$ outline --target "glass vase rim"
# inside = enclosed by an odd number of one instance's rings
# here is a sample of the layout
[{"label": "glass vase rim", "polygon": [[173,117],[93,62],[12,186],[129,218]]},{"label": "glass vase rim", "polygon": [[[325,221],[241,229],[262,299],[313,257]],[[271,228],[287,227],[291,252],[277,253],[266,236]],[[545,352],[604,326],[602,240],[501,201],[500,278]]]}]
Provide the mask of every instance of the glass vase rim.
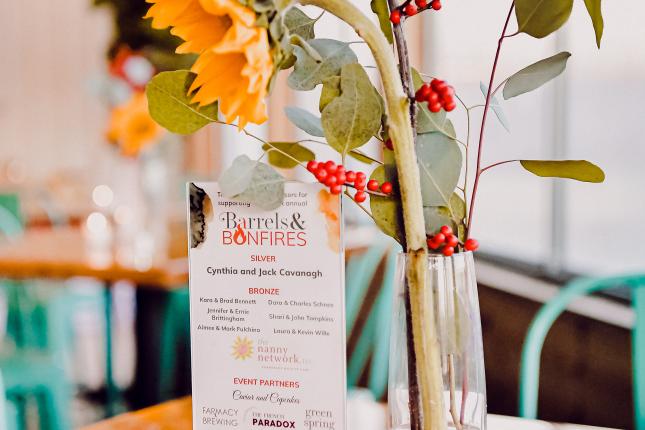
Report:
[{"label": "glass vase rim", "polygon": [[[463,259],[469,257],[474,257],[474,251],[462,251],[454,254],[450,256],[446,256],[440,253],[427,253],[427,259],[432,260],[458,259]],[[405,251],[399,251],[397,255],[406,259],[409,253]]]}]

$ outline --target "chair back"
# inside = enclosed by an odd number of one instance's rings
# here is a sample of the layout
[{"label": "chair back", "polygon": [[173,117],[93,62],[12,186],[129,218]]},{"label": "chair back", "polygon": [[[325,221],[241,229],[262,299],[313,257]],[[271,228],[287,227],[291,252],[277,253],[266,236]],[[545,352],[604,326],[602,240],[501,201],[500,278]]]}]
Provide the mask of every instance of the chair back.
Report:
[{"label": "chair back", "polygon": [[[367,373],[366,385],[377,399],[383,398],[387,388],[388,373],[390,329],[396,261],[396,254],[400,251],[400,247],[390,240],[383,240],[374,244],[363,253],[351,257],[347,263],[346,276],[346,314],[348,349],[347,382],[349,387],[357,386],[361,377]],[[369,362],[369,369],[365,368]]]},{"label": "chair back", "polygon": [[21,215],[19,199],[17,194],[0,194],[0,234],[6,237],[12,237],[18,235],[23,232],[24,229],[22,215]]},{"label": "chair back", "polygon": [[637,430],[645,430],[645,275],[633,275],[601,278],[583,278],[577,279],[567,285],[552,299],[541,308],[529,327],[523,348],[520,369],[519,416],[526,418],[536,419],[538,402],[540,359],[543,343],[550,328],[555,321],[576,298],[603,290],[619,287],[626,287],[630,289],[632,294],[632,305],[636,314],[636,320],[632,333],[632,354],[635,425]]}]

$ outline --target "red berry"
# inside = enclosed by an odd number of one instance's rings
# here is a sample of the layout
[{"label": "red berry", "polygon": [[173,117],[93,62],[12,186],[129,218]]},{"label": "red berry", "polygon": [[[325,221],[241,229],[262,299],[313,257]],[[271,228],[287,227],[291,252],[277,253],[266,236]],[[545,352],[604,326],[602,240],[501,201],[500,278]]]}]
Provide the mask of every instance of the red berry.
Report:
[{"label": "red berry", "polygon": [[426,101],[432,91],[432,88],[426,83],[421,86],[417,91],[415,95],[416,101],[419,102]]},{"label": "red berry", "polygon": [[456,103],[452,100],[448,103],[444,104],[444,109],[449,112],[455,109],[456,107]]},{"label": "red berry", "polygon": [[393,143],[391,139],[387,139],[385,142],[385,144],[386,148],[392,151],[394,150]]},{"label": "red berry", "polygon": [[440,244],[445,242],[446,238],[446,236],[442,233],[437,233],[437,234],[433,236],[433,240],[438,243]]},{"label": "red berry", "polygon": [[447,225],[445,225],[441,227],[440,232],[445,235],[453,234],[453,231],[451,227]]},{"label": "red berry", "polygon": [[357,172],[356,175],[356,180],[360,180],[363,181],[367,178],[365,173],[363,172]]},{"label": "red berry", "polygon": [[477,240],[471,238],[471,239],[466,240],[464,247],[467,251],[475,251],[478,249],[479,245]]},{"label": "red berry", "polygon": [[416,5],[421,9],[425,9],[427,6],[428,5],[427,0],[415,0]]},{"label": "red berry", "polygon": [[432,3],[432,8],[435,10],[440,10],[442,6],[440,0],[434,0]]},{"label": "red berry", "polygon": [[442,107],[442,105],[438,102],[436,103],[428,104],[428,107],[431,112],[436,113],[440,111]]},{"label": "red berry", "polygon": [[434,238],[430,238],[428,239],[427,240],[427,245],[430,249],[435,250],[437,249],[442,245],[434,240]]},{"label": "red berry", "polygon": [[393,185],[389,182],[385,181],[381,186],[381,191],[385,194],[389,194],[391,193],[393,189]]},{"label": "red berry", "polygon": [[346,175],[346,182],[353,183],[356,179],[356,173],[352,171],[347,171],[345,175]]},{"label": "red berry", "polygon": [[377,191],[379,188],[379,184],[377,180],[372,179],[367,182],[367,189],[371,191]]},{"label": "red berry", "polygon": [[459,244],[459,242],[458,238],[454,235],[450,234],[451,235],[446,235],[446,243],[448,246],[455,247]]},{"label": "red berry", "polygon": [[330,189],[331,194],[337,195],[341,193],[342,191],[342,185],[338,184],[331,186]]},{"label": "red berry", "polygon": [[431,104],[436,104],[440,102],[440,98],[438,93],[433,91],[431,91],[427,99],[428,103]]},{"label": "red berry", "polygon": [[366,186],[366,182],[364,179],[362,180],[357,179],[354,184],[355,188],[359,190],[364,190]]},{"label": "red berry", "polygon": [[346,175],[345,173],[338,170],[336,173],[337,183],[340,184],[344,184],[346,181]]},{"label": "red berry", "polygon": [[445,246],[442,251],[444,256],[449,257],[453,255],[454,253],[454,248],[450,246]]},{"label": "red berry", "polygon": [[446,85],[444,81],[437,78],[433,78],[431,82],[431,86],[433,90],[438,91],[438,87],[442,85]]},{"label": "red berry", "polygon": [[314,172],[318,169],[319,163],[314,160],[312,160],[307,163],[307,170],[313,173]]},{"label": "red berry", "polygon": [[328,172],[323,168],[321,167],[320,166],[316,172],[316,178],[321,182],[323,182],[328,175]]},{"label": "red berry", "polygon": [[447,85],[446,87],[442,89],[442,95],[445,99],[445,97],[450,97],[452,100],[452,96],[454,96],[455,92],[454,87]]},{"label": "red berry", "polygon": [[325,170],[330,174],[334,174],[335,173],[337,169],[337,166],[333,161],[329,160],[331,161],[327,161],[324,165]]},{"label": "red berry", "polygon": [[354,198],[357,202],[361,203],[365,201],[367,197],[367,194],[363,191],[359,191],[355,194]]},{"label": "red berry", "polygon": [[343,175],[346,172],[345,167],[342,165],[338,165],[336,170],[336,174],[342,173]]},{"label": "red berry", "polygon": [[391,22],[396,25],[400,24],[401,18],[401,14],[399,10],[398,9],[391,12],[390,19]]},{"label": "red berry", "polygon": [[404,8],[404,13],[408,16],[414,16],[417,12],[417,8],[414,4],[410,3]]},{"label": "red berry", "polygon": [[330,187],[337,184],[338,182],[337,178],[333,175],[328,175],[324,182],[325,185],[329,187]]}]

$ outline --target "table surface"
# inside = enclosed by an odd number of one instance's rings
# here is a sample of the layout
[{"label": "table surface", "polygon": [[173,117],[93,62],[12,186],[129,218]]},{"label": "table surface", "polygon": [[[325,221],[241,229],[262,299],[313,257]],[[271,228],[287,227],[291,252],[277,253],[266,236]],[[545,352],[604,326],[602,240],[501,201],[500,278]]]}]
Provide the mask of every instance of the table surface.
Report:
[{"label": "table surface", "polygon": [[[83,430],[192,430],[191,407],[191,398],[184,398],[135,412],[129,413],[83,428]],[[601,430],[600,428],[568,424],[555,424],[542,421],[529,420],[495,415],[488,415],[488,430],[516,430],[520,428],[524,430]]]},{"label": "table surface", "polygon": [[92,252],[82,230],[74,227],[46,228],[29,228],[21,235],[0,243],[0,277],[19,279],[41,278],[62,279],[79,276],[85,276],[107,281],[129,280],[139,285],[169,289],[185,285],[188,278],[187,245],[184,225],[171,228],[167,257],[144,268],[117,263],[116,253],[113,249],[102,253]]}]

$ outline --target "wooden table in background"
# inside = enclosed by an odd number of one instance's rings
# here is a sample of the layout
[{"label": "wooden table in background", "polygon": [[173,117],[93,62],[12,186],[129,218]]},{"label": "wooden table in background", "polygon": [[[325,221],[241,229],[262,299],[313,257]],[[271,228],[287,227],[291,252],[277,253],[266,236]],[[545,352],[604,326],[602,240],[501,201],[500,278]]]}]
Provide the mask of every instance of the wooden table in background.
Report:
[{"label": "wooden table in background", "polygon": [[[29,228],[21,235],[10,239],[0,245],[0,278],[21,279],[67,279],[75,277],[90,277],[103,282],[105,294],[106,364],[107,416],[113,415],[115,402],[118,396],[118,391],[114,381],[112,365],[112,306],[111,285],[117,281],[129,281],[138,287],[165,291],[186,286],[188,279],[187,242],[185,222],[176,222],[169,225],[169,241],[166,258],[145,268],[119,264],[114,249],[97,257],[90,249],[81,229],[73,227],[41,228]],[[140,347],[138,352],[144,351]]]},{"label": "wooden table in background", "polygon": [[[192,430],[191,407],[192,403],[190,398],[183,398],[139,411],[122,415],[84,428],[81,430]],[[488,415],[488,430],[495,430],[601,430],[600,428],[567,424],[554,424],[542,421],[526,420],[517,418],[494,415]]]}]

